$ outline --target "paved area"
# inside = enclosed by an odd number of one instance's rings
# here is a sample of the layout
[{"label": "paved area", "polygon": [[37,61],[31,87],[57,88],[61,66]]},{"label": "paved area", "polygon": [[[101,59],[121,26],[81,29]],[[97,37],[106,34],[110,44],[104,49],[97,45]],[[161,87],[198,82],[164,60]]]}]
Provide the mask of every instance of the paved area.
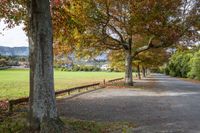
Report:
[{"label": "paved area", "polygon": [[148,133],[200,133],[200,84],[169,77],[164,75],[154,74],[149,78],[136,82],[135,88],[112,88],[102,89],[95,91],[83,94],[73,98],[69,99],[63,99],[58,102],[58,109],[61,116],[72,118],[88,120],[101,121],[126,121],[135,123],[138,127],[129,132]]}]

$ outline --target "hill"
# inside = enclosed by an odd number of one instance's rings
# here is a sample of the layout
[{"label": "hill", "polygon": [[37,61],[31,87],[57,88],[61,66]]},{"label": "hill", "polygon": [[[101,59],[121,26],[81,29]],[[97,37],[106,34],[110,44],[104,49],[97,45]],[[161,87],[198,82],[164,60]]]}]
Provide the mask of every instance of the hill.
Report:
[{"label": "hill", "polygon": [[0,55],[7,56],[28,56],[29,55],[29,51],[28,47],[8,47],[0,46]]}]

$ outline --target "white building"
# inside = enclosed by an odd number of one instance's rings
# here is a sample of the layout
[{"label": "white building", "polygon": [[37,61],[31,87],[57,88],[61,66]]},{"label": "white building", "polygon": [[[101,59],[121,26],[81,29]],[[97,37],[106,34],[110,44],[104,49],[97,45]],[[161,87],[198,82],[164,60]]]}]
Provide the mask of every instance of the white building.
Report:
[{"label": "white building", "polygon": [[105,64],[101,66],[101,70],[108,70],[110,68],[108,64]]}]

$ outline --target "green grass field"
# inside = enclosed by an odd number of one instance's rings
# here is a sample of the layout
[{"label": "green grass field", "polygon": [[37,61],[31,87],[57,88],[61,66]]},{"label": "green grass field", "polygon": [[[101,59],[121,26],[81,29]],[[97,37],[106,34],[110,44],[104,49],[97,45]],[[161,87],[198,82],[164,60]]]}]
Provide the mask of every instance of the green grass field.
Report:
[{"label": "green grass field", "polygon": [[[1,70],[0,73],[0,100],[11,99],[13,99],[21,97],[28,96],[29,92],[29,71],[27,70]],[[124,73],[109,72],[69,72],[55,71],[54,78],[55,76],[55,88],[56,90],[69,88],[92,83],[97,82],[103,82],[103,79],[109,80],[110,79],[123,77],[124,75]]]}]

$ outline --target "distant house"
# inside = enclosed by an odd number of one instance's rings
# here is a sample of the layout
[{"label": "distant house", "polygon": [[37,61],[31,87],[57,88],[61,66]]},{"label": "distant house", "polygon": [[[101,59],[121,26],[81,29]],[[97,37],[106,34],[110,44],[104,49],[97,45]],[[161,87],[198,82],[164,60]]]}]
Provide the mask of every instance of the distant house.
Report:
[{"label": "distant house", "polygon": [[72,64],[74,63],[70,63],[68,64],[63,64],[62,67],[64,67],[68,69],[72,69],[74,65]]},{"label": "distant house", "polygon": [[18,63],[20,64],[18,65],[25,68],[29,68],[29,62],[23,61],[19,61]]},{"label": "distant house", "polygon": [[105,64],[101,66],[101,70],[107,70],[111,67],[107,64]]}]

